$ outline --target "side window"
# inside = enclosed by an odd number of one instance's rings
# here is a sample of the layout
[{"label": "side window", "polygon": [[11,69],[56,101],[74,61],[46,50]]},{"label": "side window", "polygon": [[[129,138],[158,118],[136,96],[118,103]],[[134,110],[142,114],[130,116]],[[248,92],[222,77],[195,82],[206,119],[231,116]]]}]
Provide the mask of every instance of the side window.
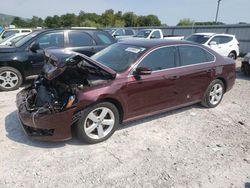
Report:
[{"label": "side window", "polygon": [[154,31],[151,36],[155,36],[153,37],[155,38],[158,39],[156,38],[161,38],[160,32],[158,31]]},{"label": "side window", "polygon": [[169,68],[172,68],[176,66],[175,63],[175,56],[176,48],[174,47],[165,47],[156,50],[152,52],[143,59],[138,66],[139,67],[144,67],[149,68],[153,71],[161,70]]},{"label": "side window", "polygon": [[224,44],[229,42],[233,40],[233,38],[228,36],[221,36],[220,41],[221,44]]},{"label": "side window", "polygon": [[210,42],[217,42],[215,43],[220,44],[220,37],[219,36],[215,36],[215,38],[214,36]]},{"label": "side window", "polygon": [[46,48],[51,47],[63,48],[64,46],[64,33],[62,32],[58,32],[56,33],[50,33],[43,35],[37,39],[36,39],[35,43],[39,44],[40,48],[42,49]]},{"label": "side window", "polygon": [[22,30],[21,33],[28,33],[32,31],[29,30]]},{"label": "side window", "polygon": [[95,42],[94,41],[88,34],[80,31],[72,31],[68,33],[69,41],[69,46],[72,47],[91,46],[93,46]]},{"label": "side window", "polygon": [[106,44],[104,45],[108,44],[112,44],[113,42],[113,40],[108,34],[104,33],[98,32],[95,34],[97,38],[98,38],[101,43],[102,44]]},{"label": "side window", "polygon": [[121,36],[125,35],[124,34],[122,29],[118,29],[115,33],[115,35]]},{"label": "side window", "polygon": [[179,49],[181,65],[184,66],[196,64],[213,61],[214,59],[214,58],[211,54],[207,52],[203,49],[199,47],[191,46],[180,46],[178,47]]},{"label": "side window", "polygon": [[228,36],[216,36],[210,41],[214,41],[218,44],[224,44],[230,42],[232,39],[233,41],[233,38]]},{"label": "side window", "polygon": [[133,30],[127,29],[125,29],[125,35],[134,35]]}]

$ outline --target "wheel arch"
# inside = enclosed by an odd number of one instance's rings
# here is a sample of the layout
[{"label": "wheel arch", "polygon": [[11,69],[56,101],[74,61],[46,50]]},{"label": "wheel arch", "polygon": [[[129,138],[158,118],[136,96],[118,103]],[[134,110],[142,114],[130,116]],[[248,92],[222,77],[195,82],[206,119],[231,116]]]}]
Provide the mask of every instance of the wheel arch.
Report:
[{"label": "wheel arch", "polygon": [[109,102],[114,105],[116,105],[114,106],[118,109],[119,115],[119,123],[122,123],[123,122],[124,114],[124,110],[122,104],[116,99],[108,97],[109,98],[104,98],[97,101],[97,103],[102,102]]},{"label": "wheel arch", "polygon": [[235,50],[231,50],[233,51],[229,51],[231,52],[227,55],[231,55],[229,54],[234,53],[236,59],[237,57],[237,52]]},{"label": "wheel arch", "polygon": [[5,63],[1,63],[0,68],[5,67],[9,67],[14,68],[20,72],[22,76],[22,79],[25,80],[25,74],[23,69],[19,66],[18,67],[18,63],[16,62],[8,63],[10,62],[3,62]]},{"label": "wheel arch", "polygon": [[227,84],[226,80],[222,77],[218,77],[215,79],[221,80],[223,82],[224,86],[224,92],[228,91],[227,90]]}]

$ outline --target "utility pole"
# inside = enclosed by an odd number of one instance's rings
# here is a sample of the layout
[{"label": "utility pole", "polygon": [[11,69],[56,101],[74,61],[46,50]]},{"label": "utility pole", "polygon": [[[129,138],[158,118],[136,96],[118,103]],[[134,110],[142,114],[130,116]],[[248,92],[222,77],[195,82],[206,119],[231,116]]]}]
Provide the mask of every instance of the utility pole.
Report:
[{"label": "utility pole", "polygon": [[217,23],[219,11],[220,6],[220,2],[223,0],[218,0],[217,9],[216,14],[215,23]]}]

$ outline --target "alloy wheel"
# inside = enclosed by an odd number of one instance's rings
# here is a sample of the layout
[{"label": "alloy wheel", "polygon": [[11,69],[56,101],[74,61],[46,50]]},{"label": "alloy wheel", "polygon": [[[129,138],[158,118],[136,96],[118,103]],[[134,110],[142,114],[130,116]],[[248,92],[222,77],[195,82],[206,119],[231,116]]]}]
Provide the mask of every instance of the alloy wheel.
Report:
[{"label": "alloy wheel", "polygon": [[100,107],[91,111],[87,116],[84,123],[84,130],[87,136],[93,139],[97,139],[96,140],[104,138],[107,135],[111,132],[113,127],[114,127],[115,121],[115,116],[113,112],[108,108],[104,107]]},{"label": "alloy wheel", "polygon": [[19,79],[16,73],[15,73],[11,71],[4,71],[0,73],[0,86],[3,88],[10,89],[15,87],[18,83],[18,79]]},{"label": "alloy wheel", "polygon": [[222,99],[223,93],[223,89],[222,85],[217,83],[217,84],[214,85],[211,89],[209,95],[209,100],[212,105],[217,105],[220,101]]}]

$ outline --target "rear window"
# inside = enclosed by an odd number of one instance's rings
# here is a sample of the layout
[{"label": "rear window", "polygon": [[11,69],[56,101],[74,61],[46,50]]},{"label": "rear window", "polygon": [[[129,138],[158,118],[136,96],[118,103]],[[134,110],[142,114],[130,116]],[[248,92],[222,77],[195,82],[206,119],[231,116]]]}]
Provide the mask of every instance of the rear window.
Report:
[{"label": "rear window", "polygon": [[207,42],[211,37],[212,36],[206,35],[192,35],[186,38],[187,41],[195,42],[201,44],[203,44]]},{"label": "rear window", "polygon": [[94,41],[91,37],[91,36],[84,32],[78,31],[72,31],[68,33],[69,41],[69,46],[72,47],[88,46],[92,46],[96,43]]},{"label": "rear window", "polygon": [[193,46],[179,46],[180,59],[181,63],[182,66],[186,66],[190,65],[197,64],[214,61],[214,56],[208,52],[203,49],[199,47]]},{"label": "rear window", "polygon": [[134,35],[133,31],[128,29],[125,29],[125,35]]},{"label": "rear window", "polygon": [[112,37],[108,34],[104,32],[96,32],[95,34],[96,36],[99,40],[101,44],[108,45],[114,43],[114,41]]}]

